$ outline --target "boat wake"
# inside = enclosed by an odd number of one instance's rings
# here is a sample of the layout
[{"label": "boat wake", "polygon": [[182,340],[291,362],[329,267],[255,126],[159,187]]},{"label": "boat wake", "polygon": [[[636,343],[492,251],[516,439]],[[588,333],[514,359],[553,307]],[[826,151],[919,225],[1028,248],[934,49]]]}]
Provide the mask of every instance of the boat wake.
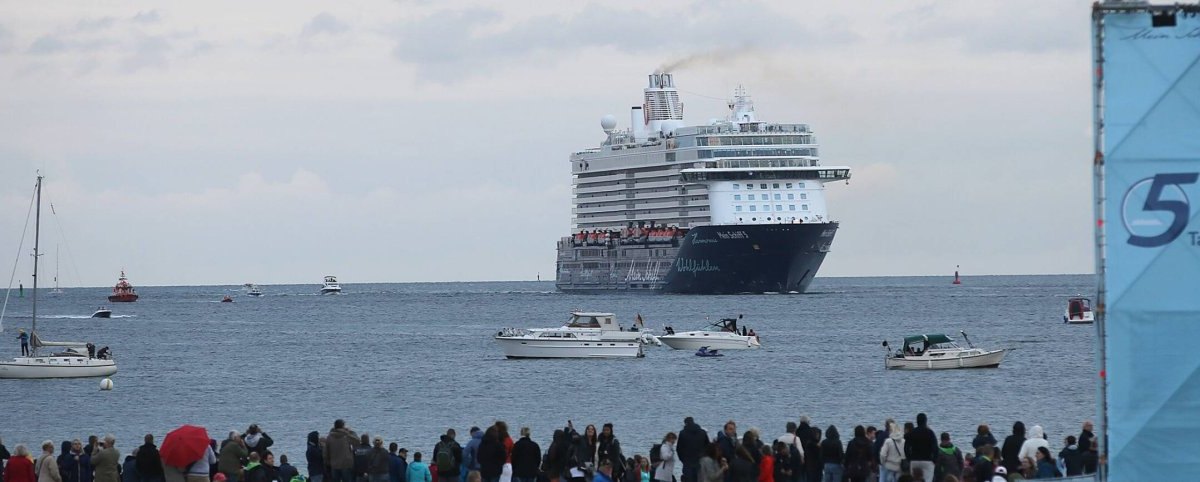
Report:
[{"label": "boat wake", "polygon": [[[45,316],[40,316],[40,318],[53,319],[89,319],[93,317],[90,315],[47,315]],[[136,315],[115,315],[115,314],[110,317],[113,318],[129,318],[136,317]]]}]

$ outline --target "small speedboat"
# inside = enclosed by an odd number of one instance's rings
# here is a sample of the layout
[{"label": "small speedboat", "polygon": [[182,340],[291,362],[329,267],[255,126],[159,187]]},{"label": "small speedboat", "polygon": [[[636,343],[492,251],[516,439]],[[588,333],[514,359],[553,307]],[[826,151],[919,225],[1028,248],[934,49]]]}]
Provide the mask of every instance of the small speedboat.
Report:
[{"label": "small speedboat", "polygon": [[736,319],[726,318],[712,323],[704,329],[695,331],[677,332],[672,327],[667,327],[666,334],[656,337],[664,344],[674,349],[681,350],[694,350],[705,346],[716,349],[734,350],[741,349],[753,349],[760,348],[761,344],[757,335],[749,331],[742,335],[738,327],[740,316]]},{"label": "small speedboat", "polygon": [[320,291],[321,294],[341,294],[341,288],[335,276],[325,276],[324,280],[323,285]]},{"label": "small speedboat", "polygon": [[226,295],[225,295],[221,301],[223,303],[230,303],[234,301],[230,296]]},{"label": "small speedboat", "polygon": [[696,356],[705,357],[721,357],[725,355],[718,352],[720,351],[716,349],[710,349],[706,346],[701,346],[695,353]]},{"label": "small speedboat", "polygon": [[1069,299],[1063,318],[1064,323],[1073,324],[1090,324],[1094,323],[1094,313],[1090,304],[1090,299],[1083,297],[1074,297]]},{"label": "small speedboat", "polygon": [[253,284],[246,284],[246,294],[249,296],[258,297],[263,296],[263,292],[261,290],[257,285]]},{"label": "small speedboat", "polygon": [[112,311],[104,307],[100,307],[90,316],[93,318],[111,318]]},{"label": "small speedboat", "polygon": [[[962,348],[948,336],[944,334],[930,334],[909,336],[904,339],[903,347],[895,352],[889,352],[885,357],[885,367],[889,369],[902,369],[919,370],[998,367],[1004,358],[1008,350],[1004,349],[986,350],[975,347],[970,341],[965,332],[960,332],[970,347]],[[889,346],[888,342],[884,341],[883,346],[886,350]]]}]

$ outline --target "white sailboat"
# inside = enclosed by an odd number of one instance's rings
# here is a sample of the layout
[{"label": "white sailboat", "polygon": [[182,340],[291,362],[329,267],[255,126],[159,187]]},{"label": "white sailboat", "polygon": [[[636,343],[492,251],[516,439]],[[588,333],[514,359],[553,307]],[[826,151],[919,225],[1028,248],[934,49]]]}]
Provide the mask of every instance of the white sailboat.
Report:
[{"label": "white sailboat", "polygon": [[[42,176],[38,175],[36,188],[37,210],[35,225],[34,256],[34,280],[32,299],[32,325],[29,336],[30,354],[17,357],[10,361],[0,361],[0,379],[32,379],[94,377],[108,376],[117,373],[115,361],[106,347],[95,353],[93,344],[82,342],[62,342],[44,341],[37,334],[37,278],[40,225],[41,194]],[[48,348],[49,354],[38,354],[41,348]]]}]

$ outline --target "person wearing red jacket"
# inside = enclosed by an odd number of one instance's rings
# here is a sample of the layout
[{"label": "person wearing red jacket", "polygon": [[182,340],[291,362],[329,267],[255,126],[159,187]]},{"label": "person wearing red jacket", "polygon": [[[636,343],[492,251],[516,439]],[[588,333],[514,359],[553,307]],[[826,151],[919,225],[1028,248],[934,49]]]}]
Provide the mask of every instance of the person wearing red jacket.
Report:
[{"label": "person wearing red jacket", "polygon": [[7,482],[36,482],[36,478],[29,450],[22,444],[15,446],[13,456],[8,460],[3,479]]},{"label": "person wearing red jacket", "polygon": [[774,471],[775,460],[770,446],[764,445],[761,450],[761,457],[758,468],[758,475],[757,482],[774,482]]}]

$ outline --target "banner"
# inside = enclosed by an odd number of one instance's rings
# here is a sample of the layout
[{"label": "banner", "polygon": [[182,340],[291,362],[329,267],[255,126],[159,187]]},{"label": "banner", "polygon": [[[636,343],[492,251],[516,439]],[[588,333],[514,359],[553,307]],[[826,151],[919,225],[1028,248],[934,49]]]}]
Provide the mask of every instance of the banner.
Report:
[{"label": "banner", "polygon": [[1101,298],[1103,302],[1102,321],[1109,481],[1200,480],[1200,21],[1195,8],[1167,6],[1135,8],[1127,4],[1098,4],[1093,16],[1096,51],[1094,78],[1097,89],[1097,168],[1104,179],[1096,200],[1103,203],[1099,221],[1103,234],[1099,271],[1103,276]]}]

